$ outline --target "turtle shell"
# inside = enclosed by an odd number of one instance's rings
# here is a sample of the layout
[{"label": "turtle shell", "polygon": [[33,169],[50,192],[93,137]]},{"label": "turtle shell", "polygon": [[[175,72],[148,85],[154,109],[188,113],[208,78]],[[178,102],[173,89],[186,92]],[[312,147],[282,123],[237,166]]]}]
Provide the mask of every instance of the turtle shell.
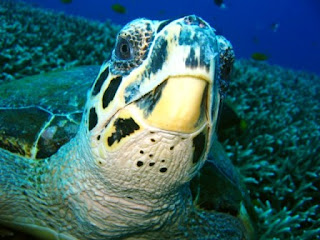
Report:
[{"label": "turtle shell", "polygon": [[99,71],[100,66],[84,66],[66,70],[62,70],[36,75],[1,84],[0,93],[0,147],[23,156],[31,158],[39,159],[48,157],[55,153],[59,148],[70,140],[77,133],[86,99],[86,94],[92,83]]}]

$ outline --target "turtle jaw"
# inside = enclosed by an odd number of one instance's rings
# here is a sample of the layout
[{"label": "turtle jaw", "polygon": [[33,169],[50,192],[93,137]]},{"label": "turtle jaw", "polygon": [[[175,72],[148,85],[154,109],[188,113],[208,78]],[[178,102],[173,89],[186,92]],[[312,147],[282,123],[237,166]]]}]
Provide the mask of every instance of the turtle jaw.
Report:
[{"label": "turtle jaw", "polygon": [[210,121],[208,112],[209,112],[210,103],[208,105],[208,98],[211,93],[208,92],[210,81],[199,77],[191,76],[174,76],[168,78],[165,80],[153,90],[139,99],[136,103],[140,111],[133,115],[136,115],[148,125],[166,131],[182,133],[191,133],[197,131]]}]

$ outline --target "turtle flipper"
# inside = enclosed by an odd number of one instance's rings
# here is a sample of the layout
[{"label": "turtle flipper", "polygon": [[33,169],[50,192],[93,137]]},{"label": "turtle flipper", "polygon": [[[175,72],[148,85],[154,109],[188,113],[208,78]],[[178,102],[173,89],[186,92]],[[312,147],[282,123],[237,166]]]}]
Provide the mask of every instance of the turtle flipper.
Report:
[{"label": "turtle flipper", "polygon": [[185,233],[185,239],[208,239],[231,240],[244,240],[251,239],[251,236],[247,232],[244,225],[239,218],[237,218],[229,214],[210,211],[202,211],[198,209],[196,211],[192,211],[187,219],[190,220],[187,224],[188,229]]},{"label": "turtle flipper", "polygon": [[240,175],[225,152],[221,144],[213,137],[211,148],[206,162],[198,175],[191,182],[191,189],[194,201],[195,207],[205,210],[212,210],[234,216],[234,217],[239,219],[244,225],[250,239],[254,239],[254,223],[255,215],[251,203],[243,185],[241,183]]}]

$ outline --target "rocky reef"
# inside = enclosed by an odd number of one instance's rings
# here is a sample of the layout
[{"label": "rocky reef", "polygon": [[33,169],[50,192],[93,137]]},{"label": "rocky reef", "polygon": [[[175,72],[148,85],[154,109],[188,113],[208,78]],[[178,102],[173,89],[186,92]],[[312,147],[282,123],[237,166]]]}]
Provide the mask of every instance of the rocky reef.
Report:
[{"label": "rocky reef", "polygon": [[286,69],[281,67],[253,61],[241,60],[235,63],[234,71],[231,79],[226,101],[234,108],[240,118],[246,122],[246,129],[240,134],[234,130],[224,142],[224,146],[233,162],[240,170],[246,184],[259,219],[259,239],[319,239],[320,227],[320,140],[320,77],[315,75]]},{"label": "rocky reef", "polygon": [[110,51],[113,47],[115,37],[121,26],[115,25],[108,21],[104,23],[89,21],[83,18],[70,16],[65,14],[33,7],[23,2],[8,0],[1,0],[0,7],[0,81],[7,81],[43,72],[51,71],[54,69],[59,68],[93,64],[100,65],[110,56]]}]

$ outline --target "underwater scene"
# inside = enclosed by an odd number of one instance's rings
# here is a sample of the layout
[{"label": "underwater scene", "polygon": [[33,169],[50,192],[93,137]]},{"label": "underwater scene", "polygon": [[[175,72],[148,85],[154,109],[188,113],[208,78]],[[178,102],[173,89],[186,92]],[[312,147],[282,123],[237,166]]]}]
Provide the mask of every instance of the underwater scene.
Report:
[{"label": "underwater scene", "polygon": [[226,239],[307,239],[320,239],[320,13],[320,2],[316,0],[299,1],[293,0],[245,1],[215,0],[184,1],[108,0],[0,0],[0,240],[47,239]]}]

